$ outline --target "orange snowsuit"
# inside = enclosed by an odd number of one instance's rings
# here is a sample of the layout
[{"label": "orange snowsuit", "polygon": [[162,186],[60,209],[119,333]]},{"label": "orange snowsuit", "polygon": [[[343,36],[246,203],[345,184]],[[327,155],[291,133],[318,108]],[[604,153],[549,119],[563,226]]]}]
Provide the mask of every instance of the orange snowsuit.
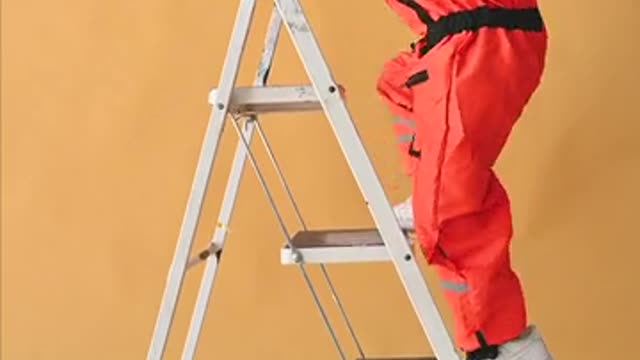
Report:
[{"label": "orange snowsuit", "polygon": [[547,33],[535,0],[385,0],[402,18],[421,39],[386,63],[377,87],[382,98],[396,117],[416,123],[414,127],[408,126],[406,121],[395,123],[394,132],[412,141],[399,144],[406,172],[413,177],[413,204],[416,233],[427,261],[437,269],[448,301],[455,315],[456,344],[466,352],[494,344],[501,344],[519,336],[527,324],[524,296],[519,279],[511,267],[509,247],[512,236],[512,221],[508,195],[492,169],[514,125],[539,84],[544,68],[547,45]]}]

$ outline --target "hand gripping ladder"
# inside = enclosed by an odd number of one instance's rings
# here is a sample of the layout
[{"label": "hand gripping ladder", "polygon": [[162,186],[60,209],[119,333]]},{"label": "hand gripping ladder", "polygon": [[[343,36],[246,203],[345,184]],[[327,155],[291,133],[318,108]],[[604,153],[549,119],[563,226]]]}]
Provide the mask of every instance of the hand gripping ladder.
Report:
[{"label": "hand gripping ladder", "polygon": [[[305,269],[305,264],[319,264],[337,305],[357,346],[360,359],[366,359],[324,265],[330,263],[392,261],[435,355],[441,360],[459,359],[454,347],[413,254],[410,244],[397,222],[382,186],[365,150],[341,95],[340,87],[334,80],[309,23],[298,0],[275,0],[261,59],[253,87],[236,87],[236,81],[257,0],[241,0],[218,87],[208,94],[212,109],[177,244],[148,353],[148,359],[162,359],[186,271],[198,262],[206,262],[206,268],[201,283],[182,358],[193,359],[227,234],[226,226],[230,221],[245,161],[248,157],[275,213],[286,239],[286,244],[281,251],[282,264],[294,264],[299,267],[341,358],[347,359]],[[307,229],[258,120],[259,112],[321,111],[325,113],[377,227],[373,229],[323,230],[311,230]],[[191,259],[190,254],[195,233],[216,154],[228,114],[239,139],[219,216],[218,226],[209,247]],[[291,235],[284,224],[249,146],[255,129],[258,132],[291,202],[303,230]],[[266,86],[280,30],[282,24],[286,28],[308,75],[311,85],[295,86]]]}]

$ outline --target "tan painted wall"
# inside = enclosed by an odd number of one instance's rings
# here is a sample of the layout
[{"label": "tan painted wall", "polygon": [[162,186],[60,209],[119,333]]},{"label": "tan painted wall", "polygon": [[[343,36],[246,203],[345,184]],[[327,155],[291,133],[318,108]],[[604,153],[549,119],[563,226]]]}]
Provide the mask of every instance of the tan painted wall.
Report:
[{"label": "tan painted wall", "polygon": [[[206,99],[208,90],[217,83],[237,1],[66,1],[4,0],[2,16],[2,359],[144,359],[155,319],[209,111]],[[513,198],[517,236],[514,248],[514,260],[525,282],[531,316],[545,333],[552,351],[562,360],[623,359],[633,357],[639,316],[637,212],[640,176],[638,150],[640,24],[636,21],[640,6],[636,0],[618,0],[604,7],[601,1],[584,0],[578,8],[569,1],[546,1],[541,3],[551,31],[549,62],[543,86],[532,101],[498,165]],[[252,171],[247,171],[199,351],[199,359],[331,359],[337,356],[297,269],[279,266],[278,248],[284,240]],[[410,34],[381,1],[305,1],[306,8],[336,77],[348,87],[349,106],[392,201],[402,200],[408,191],[408,180],[402,178],[385,110],[373,90],[382,62],[408,43]],[[371,223],[326,122],[319,116],[266,117],[264,123],[310,227],[365,226]],[[390,265],[332,266],[331,271],[367,353],[379,355],[430,352]],[[236,135],[227,128],[197,242],[200,249],[211,234]],[[202,268],[189,275],[167,358],[178,358]],[[269,12],[268,0],[257,8],[257,27],[251,38],[240,81],[246,85],[252,80]],[[282,41],[272,76],[273,82],[297,83],[305,79],[289,42]],[[329,299],[317,268],[311,271],[327,304]],[[285,206],[287,224],[295,226],[294,214]],[[283,191],[274,190],[277,200],[284,204]],[[258,159],[266,165],[264,151],[258,150]],[[273,170],[264,170],[274,185]],[[338,321],[337,312],[331,307],[331,316]],[[338,334],[347,339],[343,326]]]}]

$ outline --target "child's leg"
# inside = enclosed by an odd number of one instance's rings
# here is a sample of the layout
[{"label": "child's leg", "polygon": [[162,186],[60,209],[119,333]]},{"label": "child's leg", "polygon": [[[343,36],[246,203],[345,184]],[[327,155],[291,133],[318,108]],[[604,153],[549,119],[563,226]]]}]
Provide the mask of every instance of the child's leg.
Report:
[{"label": "child's leg", "polygon": [[[392,129],[396,139],[396,145],[400,155],[404,172],[408,177],[412,177],[416,167],[418,159],[411,151],[416,131],[416,122],[413,117],[411,91],[404,85],[410,75],[410,70],[415,65],[416,57],[412,52],[402,52],[386,63],[382,74],[378,81],[377,90],[393,115]],[[393,207],[394,212],[400,226],[404,231],[414,231],[414,220],[412,199],[410,195],[409,198]]]},{"label": "child's leg", "polygon": [[411,90],[404,86],[404,84],[409,76],[409,73],[415,62],[415,58],[413,54],[409,52],[402,52],[385,64],[384,69],[377,83],[377,90],[382,99],[390,110],[393,116],[392,128],[396,139],[397,148],[400,153],[404,172],[408,176],[412,176],[417,163],[417,158],[410,155],[410,147],[416,131],[416,122],[413,116]]},{"label": "child's leg", "polygon": [[466,351],[472,351],[486,344],[502,344],[519,336],[526,328],[525,302],[519,280],[511,267],[509,249],[512,233],[512,222],[508,196],[492,168],[514,124],[538,84],[542,71],[546,46],[545,34],[529,34],[503,30],[483,29],[476,32],[459,35],[446,46],[426,55],[414,71],[428,71],[428,80],[413,86],[414,110],[418,124],[417,134],[421,152],[420,161],[414,177],[414,208],[417,234],[429,263],[437,268],[448,300],[454,312],[457,344]]}]

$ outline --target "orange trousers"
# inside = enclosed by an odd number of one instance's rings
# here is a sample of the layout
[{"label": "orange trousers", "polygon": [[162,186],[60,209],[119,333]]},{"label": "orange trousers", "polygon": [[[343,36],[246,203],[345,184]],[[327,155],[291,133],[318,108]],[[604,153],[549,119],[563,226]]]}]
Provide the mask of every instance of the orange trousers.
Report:
[{"label": "orange trousers", "polygon": [[[527,325],[525,302],[520,280],[512,268],[509,249],[512,236],[512,218],[508,194],[493,170],[494,165],[508,138],[511,131],[539,84],[544,68],[547,45],[547,33],[534,1],[491,1],[491,7],[481,0],[454,1],[442,0],[386,0],[421,38],[410,51],[404,51],[386,63],[377,85],[380,96],[397,117],[415,122],[415,128],[398,124],[393,127],[398,135],[411,135],[413,142],[399,144],[406,172],[413,177],[413,203],[416,233],[428,263],[436,268],[455,319],[456,344],[464,351],[471,351],[492,344],[501,344],[519,336]],[[503,7],[494,4],[504,2]]]}]

